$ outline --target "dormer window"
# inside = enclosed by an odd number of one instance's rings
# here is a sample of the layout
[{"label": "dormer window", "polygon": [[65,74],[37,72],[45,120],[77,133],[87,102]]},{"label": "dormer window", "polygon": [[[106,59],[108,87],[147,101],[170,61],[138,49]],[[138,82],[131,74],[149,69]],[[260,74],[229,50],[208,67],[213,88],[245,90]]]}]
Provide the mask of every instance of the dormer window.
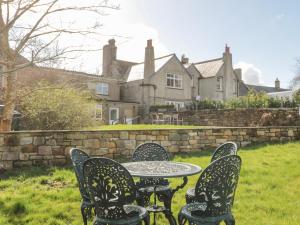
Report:
[{"label": "dormer window", "polygon": [[109,87],[107,83],[98,83],[96,86],[96,94],[101,95],[108,95],[108,89]]},{"label": "dormer window", "polygon": [[223,77],[217,77],[217,88],[216,86],[217,90],[218,91],[222,91],[223,89]]},{"label": "dormer window", "polygon": [[176,88],[182,88],[182,77],[181,75],[171,74],[167,74],[167,87]]}]

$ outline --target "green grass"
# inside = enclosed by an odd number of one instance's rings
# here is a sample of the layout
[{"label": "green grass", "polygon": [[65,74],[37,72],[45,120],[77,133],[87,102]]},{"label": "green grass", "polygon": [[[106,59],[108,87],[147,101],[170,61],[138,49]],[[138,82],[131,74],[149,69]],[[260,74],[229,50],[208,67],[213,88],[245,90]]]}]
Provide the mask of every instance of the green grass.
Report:
[{"label": "green grass", "polygon": [[201,126],[183,125],[177,125],[159,124],[135,124],[131,125],[125,124],[119,124],[115,125],[106,125],[95,127],[86,128],[89,130],[142,130],[165,129],[190,129],[201,128]]},{"label": "green grass", "polygon": [[[240,149],[239,154],[243,160],[241,175],[236,195],[233,211],[238,225],[247,225],[251,224],[260,225],[300,225],[300,142],[293,142],[286,144],[280,144],[260,146],[254,146]],[[82,224],[80,210],[80,197],[75,176],[71,168],[29,168],[17,170],[4,174],[0,182],[0,224],[7,225],[77,225]],[[179,155],[174,157],[174,161],[182,161],[197,164],[204,168],[207,166],[210,160],[210,153],[205,152],[191,154]],[[173,202],[173,209],[176,216],[181,206],[185,204],[184,194],[188,187],[193,187],[198,177],[197,175],[190,178],[187,186],[175,195]],[[172,187],[177,185],[182,181],[179,179],[171,179]],[[160,214],[158,224],[167,224]]]}]

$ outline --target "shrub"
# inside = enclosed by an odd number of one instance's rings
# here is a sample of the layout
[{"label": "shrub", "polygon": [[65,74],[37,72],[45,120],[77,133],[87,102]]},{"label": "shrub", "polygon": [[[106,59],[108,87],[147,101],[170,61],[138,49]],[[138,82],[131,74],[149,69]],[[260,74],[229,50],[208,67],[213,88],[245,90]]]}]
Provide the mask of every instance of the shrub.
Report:
[{"label": "shrub", "polygon": [[187,108],[191,110],[204,109],[220,109],[224,108],[224,103],[222,101],[218,100],[217,100],[203,99],[205,100],[197,101],[193,101]]},{"label": "shrub", "polygon": [[49,84],[42,82],[37,85],[37,89],[30,94],[22,98],[20,105],[20,110],[23,117],[21,123],[22,129],[56,130],[59,129],[73,129],[91,126],[94,120],[93,119],[95,111],[95,103],[92,101],[89,93],[70,87],[66,87],[62,88],[58,86],[48,88]]}]

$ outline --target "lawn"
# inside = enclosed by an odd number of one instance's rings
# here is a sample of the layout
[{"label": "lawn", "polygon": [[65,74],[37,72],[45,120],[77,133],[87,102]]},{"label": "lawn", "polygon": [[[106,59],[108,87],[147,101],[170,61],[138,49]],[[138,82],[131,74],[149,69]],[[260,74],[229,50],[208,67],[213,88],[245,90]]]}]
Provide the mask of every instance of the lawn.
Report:
[{"label": "lawn", "polygon": [[[260,146],[254,146],[246,148],[241,148],[238,153],[242,157],[243,161],[241,175],[236,195],[233,211],[238,225],[247,225],[251,224],[260,225],[300,225],[300,142],[294,142],[286,144],[280,144]],[[0,225],[21,225],[25,224],[32,225],[77,225],[82,224],[80,212],[80,197],[77,185],[76,179],[71,168],[33,168],[18,170],[4,174],[0,182]],[[207,166],[210,160],[210,153],[205,152],[175,156],[173,160],[193,163],[202,166],[203,168]],[[185,203],[184,194],[187,188],[194,186],[198,176],[192,176],[186,188],[176,194],[173,203],[173,208],[176,215],[181,206]],[[181,183],[179,179],[172,180],[172,186]],[[157,224],[167,224],[160,214],[159,216],[160,222]]]},{"label": "lawn", "polygon": [[94,127],[90,127],[86,129],[89,130],[139,130],[166,129],[192,129],[201,128],[201,126],[185,125],[179,125],[161,124],[131,124],[133,125],[127,124],[118,124],[116,125],[106,125]]}]

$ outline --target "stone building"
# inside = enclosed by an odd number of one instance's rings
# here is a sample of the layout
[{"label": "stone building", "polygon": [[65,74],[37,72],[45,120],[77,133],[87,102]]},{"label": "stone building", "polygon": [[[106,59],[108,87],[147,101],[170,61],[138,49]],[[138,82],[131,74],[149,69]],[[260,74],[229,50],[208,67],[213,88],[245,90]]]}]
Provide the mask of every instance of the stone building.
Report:
[{"label": "stone building", "polygon": [[102,75],[89,74],[80,72],[58,69],[35,67],[27,68],[21,71],[17,81],[22,85],[26,85],[38,80],[43,79],[58,83],[71,81],[75,86],[83,88],[88,88],[98,102],[95,111],[95,119],[102,123],[108,124],[121,123],[135,123],[141,118],[148,115],[150,106],[155,105],[160,105],[173,104],[177,110],[184,109],[191,101],[205,99],[205,98],[225,101],[231,98],[246,95],[248,91],[252,89],[256,91],[275,92],[287,90],[280,88],[280,83],[277,78],[275,88],[261,86],[249,85],[245,84],[242,79],[242,69],[233,69],[232,60],[232,54],[229,47],[226,45],[223,55],[219,58],[198,62],[189,62],[188,58],[183,55],[180,59],[174,54],[170,54],[163,56],[155,57],[155,50],[152,44],[152,40],[148,40],[145,49],[145,56],[143,62],[132,62],[118,59],[117,54],[117,47],[114,39],[110,39],[103,49]]}]

